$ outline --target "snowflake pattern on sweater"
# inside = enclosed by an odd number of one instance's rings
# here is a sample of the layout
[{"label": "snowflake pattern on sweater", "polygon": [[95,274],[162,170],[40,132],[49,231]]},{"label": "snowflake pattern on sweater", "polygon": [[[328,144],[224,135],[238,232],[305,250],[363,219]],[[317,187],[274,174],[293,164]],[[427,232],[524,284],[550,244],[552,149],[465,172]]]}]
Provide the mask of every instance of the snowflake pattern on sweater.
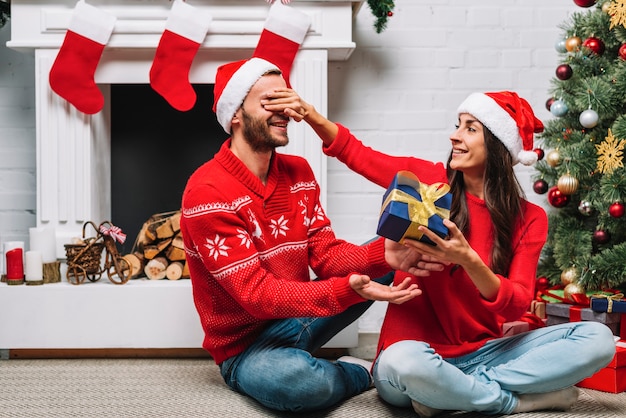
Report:
[{"label": "snowflake pattern on sweater", "polygon": [[[304,158],[274,153],[265,185],[230,151],[228,139],[213,159],[201,166],[189,179],[183,197],[181,226],[192,283],[194,300],[205,334],[204,347],[218,363],[242,351],[253,342],[272,320],[280,318],[335,315],[363,299],[349,287],[348,277],[355,272],[375,277],[386,274],[390,267],[385,263],[383,239],[361,247],[336,238],[319,200],[319,188],[309,165]],[[311,281],[311,271],[322,280]]]}]

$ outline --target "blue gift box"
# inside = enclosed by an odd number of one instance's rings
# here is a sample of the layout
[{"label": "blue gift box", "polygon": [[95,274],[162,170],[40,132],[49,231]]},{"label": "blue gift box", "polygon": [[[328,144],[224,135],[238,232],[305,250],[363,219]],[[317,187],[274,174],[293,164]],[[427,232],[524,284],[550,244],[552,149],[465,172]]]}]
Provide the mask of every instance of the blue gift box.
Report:
[{"label": "blue gift box", "polygon": [[623,294],[618,294],[614,295],[591,295],[591,310],[598,312],[621,313],[626,313],[626,299],[623,299]]},{"label": "blue gift box", "polygon": [[449,190],[449,185],[442,183],[430,185],[423,183],[412,173],[408,171],[399,171],[383,196],[383,202],[376,234],[401,243],[404,238],[416,239],[434,246],[432,241],[417,229],[422,224],[444,239],[448,234],[448,230],[443,223],[443,219],[448,219],[452,200],[452,196]]}]

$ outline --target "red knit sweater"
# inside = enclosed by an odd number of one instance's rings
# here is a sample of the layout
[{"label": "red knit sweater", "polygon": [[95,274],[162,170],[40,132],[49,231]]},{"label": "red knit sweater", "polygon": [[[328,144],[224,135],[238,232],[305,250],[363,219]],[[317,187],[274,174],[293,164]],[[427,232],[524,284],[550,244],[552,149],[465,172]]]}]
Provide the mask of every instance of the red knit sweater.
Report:
[{"label": "red knit sweater", "polygon": [[[354,272],[379,277],[391,270],[384,260],[384,241],[379,239],[367,245],[358,246],[336,238],[319,201],[319,188],[309,165],[303,158],[275,153],[272,159],[266,186],[230,151],[228,139],[214,158],[199,168],[189,179],[183,196],[181,227],[192,284],[194,300],[205,335],[203,346],[213,357],[218,364],[248,347],[272,320],[279,318],[334,315],[363,300],[349,285],[348,278]],[[311,282],[310,268],[321,280]]]},{"label": "red knit sweater", "polygon": [[[461,267],[452,272],[450,266],[441,272],[434,272],[428,277],[412,277],[423,291],[422,295],[400,305],[389,304],[381,331],[379,350],[401,340],[415,340],[428,342],[442,357],[457,357],[476,350],[490,339],[502,337],[502,322],[519,319],[526,311],[533,297],[537,263],[547,236],[547,217],[543,209],[524,200],[523,209],[523,221],[519,223],[514,233],[513,256],[508,277],[499,276],[501,283],[499,293],[494,301],[488,301],[481,297],[475,286]],[[340,130],[336,139],[324,152],[339,159],[350,168],[375,183],[386,188],[399,170],[410,170],[424,183],[447,182],[445,166],[441,163],[435,163],[410,157],[396,157],[385,155],[365,146],[344,127],[339,126]],[[465,236],[471,246],[488,266],[493,240],[493,233],[491,219],[484,201],[466,193],[470,221],[469,232]],[[395,282],[397,283],[406,277],[407,273],[396,273]]]}]

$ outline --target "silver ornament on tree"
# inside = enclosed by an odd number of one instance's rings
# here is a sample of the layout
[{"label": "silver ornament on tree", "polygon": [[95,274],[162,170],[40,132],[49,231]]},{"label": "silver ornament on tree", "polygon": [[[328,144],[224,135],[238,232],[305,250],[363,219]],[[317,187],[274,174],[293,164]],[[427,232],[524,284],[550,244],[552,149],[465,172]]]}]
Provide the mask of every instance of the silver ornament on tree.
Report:
[{"label": "silver ornament on tree", "polygon": [[593,208],[591,202],[586,200],[582,200],[579,204],[578,208],[579,212],[583,215],[588,216],[593,212]]},{"label": "silver ornament on tree", "polygon": [[565,115],[568,111],[569,109],[567,105],[563,100],[559,99],[557,99],[552,103],[550,107],[550,111],[553,115],[557,117],[561,117]]},{"label": "silver ornament on tree", "polygon": [[582,126],[586,128],[593,128],[597,125],[599,118],[598,113],[592,109],[587,109],[581,113],[579,117],[579,121]]}]

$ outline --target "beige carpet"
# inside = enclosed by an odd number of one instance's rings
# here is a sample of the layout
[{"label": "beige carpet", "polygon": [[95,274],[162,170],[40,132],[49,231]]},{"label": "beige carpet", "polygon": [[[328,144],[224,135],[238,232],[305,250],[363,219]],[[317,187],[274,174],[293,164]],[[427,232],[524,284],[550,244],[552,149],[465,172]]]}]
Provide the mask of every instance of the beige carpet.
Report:
[{"label": "beige carpet", "polygon": [[[353,398],[332,409],[312,414],[294,414],[276,413],[265,409],[254,402],[231,391],[222,381],[217,368],[211,359],[34,359],[18,360],[0,360],[0,417],[242,417],[355,417],[359,418],[378,417],[417,417],[412,411],[389,407],[380,401],[374,389]],[[626,417],[626,392],[615,395],[584,389],[578,402],[570,412],[536,413],[517,414],[516,418]],[[484,417],[474,413],[453,413],[441,417],[469,418]]]}]

